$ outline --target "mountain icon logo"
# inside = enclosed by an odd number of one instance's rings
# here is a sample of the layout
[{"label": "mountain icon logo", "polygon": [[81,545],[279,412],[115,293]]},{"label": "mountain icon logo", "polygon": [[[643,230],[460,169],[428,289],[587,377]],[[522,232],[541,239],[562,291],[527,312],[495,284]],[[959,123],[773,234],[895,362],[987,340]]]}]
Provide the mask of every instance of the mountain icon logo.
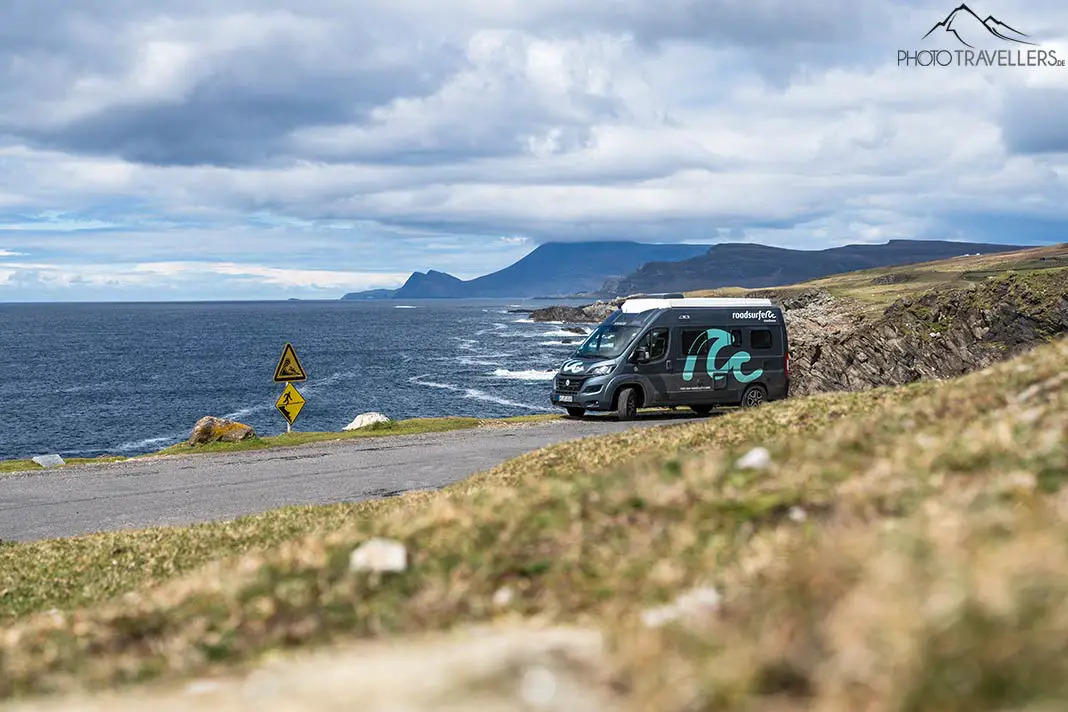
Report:
[{"label": "mountain icon logo", "polygon": [[967,4],[962,3],[948,14],[944,19],[936,23],[922,38],[926,38],[939,29],[951,34],[963,45],[972,48],[973,44],[969,43],[965,38],[973,40],[977,37],[982,37],[984,32],[1004,41],[1027,45],[1038,46],[1033,42],[1027,41],[1028,35],[1015,29],[991,15],[982,20]]}]

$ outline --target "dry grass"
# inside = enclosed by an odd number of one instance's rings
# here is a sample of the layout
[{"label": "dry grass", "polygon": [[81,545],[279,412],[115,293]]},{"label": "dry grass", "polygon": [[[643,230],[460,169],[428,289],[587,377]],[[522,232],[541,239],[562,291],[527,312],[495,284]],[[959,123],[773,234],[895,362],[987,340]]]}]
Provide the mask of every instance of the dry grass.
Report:
[{"label": "dry grass", "polygon": [[[773,291],[783,296],[809,289],[824,289],[834,296],[850,302],[860,311],[878,311],[897,300],[930,290],[967,288],[975,285],[992,276],[1003,276],[1007,273],[1024,273],[1068,267],[1068,243],[1009,252],[955,258],[930,262],[864,270],[825,277],[799,284],[776,287]],[[751,293],[770,291],[765,289],[726,288],[690,292],[687,296],[745,296]]]},{"label": "dry grass", "polygon": [[[690,424],[564,444],[525,456],[443,491],[347,506],[285,510],[226,524],[0,547],[0,572],[19,566],[12,590],[35,590],[0,634],[0,696],[104,686],[139,679],[188,675],[252,660],[261,652],[354,636],[369,637],[439,629],[500,616],[492,596],[504,586],[515,593],[506,614],[599,625],[614,638],[619,678],[638,709],[940,710],[1029,709],[1062,699],[1068,622],[1061,603],[1068,592],[1068,533],[1060,487],[1068,472],[1068,342],[1062,340],[1018,359],[955,381],[791,400]],[[705,582],[716,585],[727,599],[720,615],[659,630],[642,628],[640,611]],[[409,547],[412,568],[403,575],[382,577],[348,572],[351,548],[372,536],[397,537]],[[81,610],[35,614],[67,577]],[[766,471],[738,469],[735,458],[757,442],[769,449],[774,464]],[[149,589],[200,562],[241,551],[251,552]],[[137,593],[107,602],[109,595],[137,588]]]}]

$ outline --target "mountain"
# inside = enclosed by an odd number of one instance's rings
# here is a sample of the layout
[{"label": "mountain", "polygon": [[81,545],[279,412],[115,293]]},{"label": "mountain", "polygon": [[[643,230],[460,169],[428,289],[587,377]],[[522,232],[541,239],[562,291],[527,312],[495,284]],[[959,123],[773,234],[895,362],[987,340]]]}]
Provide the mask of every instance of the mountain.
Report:
[{"label": "mountain", "polygon": [[623,277],[649,262],[673,262],[687,259],[706,253],[710,245],[654,244],[623,241],[602,242],[548,243],[541,245],[515,263],[496,272],[465,281],[439,271],[415,272],[398,290],[375,290],[346,294],[342,299],[495,298],[561,297],[597,290],[606,280]]},{"label": "mountain", "polygon": [[393,296],[400,298],[439,298],[453,296],[458,289],[462,289],[463,281],[449,274],[431,269],[428,273],[414,272],[405,283]]},{"label": "mountain", "polygon": [[924,39],[937,30],[941,29],[952,35],[963,44],[969,47],[973,47],[982,40],[989,40],[990,36],[996,37],[1002,40],[1023,44],[1032,45],[1036,44],[1019,38],[1028,37],[1025,33],[1020,32],[990,15],[983,20],[963,2],[941,21],[935,24],[924,36]]},{"label": "mountain", "polygon": [[676,292],[732,286],[741,287],[770,287],[800,282],[840,273],[872,268],[923,262],[960,256],[966,254],[1002,252],[1023,249],[1024,246],[942,241],[892,240],[882,245],[850,245],[818,251],[793,250],[746,243],[724,243],[715,245],[701,256],[679,262],[655,262],[647,264],[621,280],[606,281],[596,296],[610,297],[643,292]]}]

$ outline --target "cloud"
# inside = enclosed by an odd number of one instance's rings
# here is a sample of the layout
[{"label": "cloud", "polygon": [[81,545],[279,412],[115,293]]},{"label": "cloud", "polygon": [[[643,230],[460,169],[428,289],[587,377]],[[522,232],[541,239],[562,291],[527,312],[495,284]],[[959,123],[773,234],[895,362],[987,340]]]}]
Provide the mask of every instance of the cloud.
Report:
[{"label": "cloud", "polygon": [[277,268],[260,265],[225,262],[184,262],[175,261],[117,265],[3,262],[0,287],[16,288],[30,286],[69,289],[75,287],[109,287],[126,289],[152,287],[174,288],[214,282],[214,289],[257,288],[267,295],[273,290],[297,290],[303,293],[325,291],[332,294],[338,290],[359,290],[396,286],[407,277],[407,273],[393,273]]},{"label": "cloud", "polygon": [[[9,7],[0,30],[0,233],[8,250],[34,254],[37,267],[14,274],[5,260],[5,284],[127,285],[148,291],[170,285],[225,283],[234,289],[355,289],[430,267],[468,276],[500,268],[542,241],[619,238],[694,242],[742,239],[807,248],[894,238],[977,234],[980,213],[1043,226],[1068,223],[1068,68],[914,68],[896,66],[897,49],[925,47],[921,36],[955,6],[932,0],[849,2],[845,0],[629,0],[578,4],[559,0],[362,0],[358,3],[208,0],[102,1],[89,13],[57,0],[40,0]],[[1035,41],[1068,59],[1068,7],[1052,0],[1037,0],[1024,8],[994,0],[973,7],[1028,32]],[[1051,227],[1033,233],[1048,241]]]},{"label": "cloud", "polygon": [[0,249],[0,257],[8,257],[23,256],[24,253],[17,252],[9,250],[4,249]]}]

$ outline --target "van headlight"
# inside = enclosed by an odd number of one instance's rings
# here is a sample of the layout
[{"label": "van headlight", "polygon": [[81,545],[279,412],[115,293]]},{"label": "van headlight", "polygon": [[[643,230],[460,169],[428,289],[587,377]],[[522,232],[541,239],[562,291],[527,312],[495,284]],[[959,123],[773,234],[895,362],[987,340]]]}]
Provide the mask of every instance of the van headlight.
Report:
[{"label": "van headlight", "polygon": [[613,368],[613,364],[607,364],[593,367],[588,373],[589,376],[597,376],[606,375],[610,373]]}]

